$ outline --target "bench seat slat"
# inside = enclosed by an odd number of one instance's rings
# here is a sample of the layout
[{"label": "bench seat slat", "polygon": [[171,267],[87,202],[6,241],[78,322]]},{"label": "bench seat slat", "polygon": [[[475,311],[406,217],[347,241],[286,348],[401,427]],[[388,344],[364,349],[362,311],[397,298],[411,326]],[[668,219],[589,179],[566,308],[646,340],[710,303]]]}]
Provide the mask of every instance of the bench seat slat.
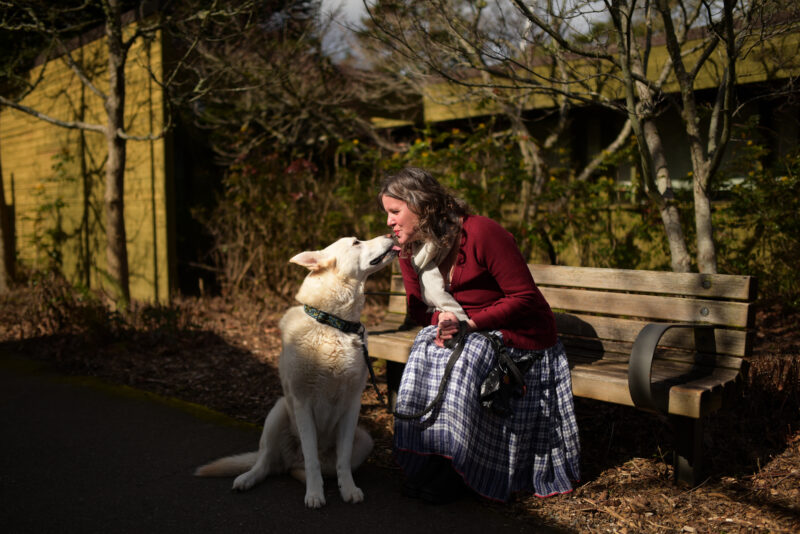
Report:
[{"label": "bench seat slat", "polygon": [[[699,418],[719,408],[727,390],[736,386],[740,375],[737,371],[716,369],[708,375],[684,380],[681,384],[669,384],[669,377],[665,378],[654,372],[654,390],[659,391],[669,386],[668,410],[670,414]],[[573,366],[571,370],[574,396],[633,406],[628,387],[627,366],[604,361],[603,365],[589,364],[580,364]],[[672,375],[673,380],[679,375]]]},{"label": "bench seat slat", "polygon": [[383,320],[380,325],[368,327],[368,331],[388,330],[397,329],[404,323],[405,319],[405,315],[393,312],[387,312]]},{"label": "bench seat slat", "polygon": [[415,333],[410,331],[392,330],[380,330],[380,327],[376,327],[372,338],[371,336],[368,341],[370,348],[373,344],[378,345],[384,343],[399,343],[406,344],[409,349],[410,349],[415,337]]},{"label": "bench seat slat", "polygon": [[[410,330],[398,330],[398,323],[383,324],[370,328],[369,349],[372,354],[381,354],[381,358],[403,362],[407,361],[407,353],[411,347],[418,329]],[[570,359],[575,355],[590,359],[610,359],[628,362],[631,344],[617,343],[606,340],[588,339],[562,337],[563,341]],[[743,360],[739,358],[709,353],[696,353],[692,352],[658,349],[654,361],[672,361],[686,365],[716,366],[735,370],[741,368]],[[383,354],[388,350],[392,350],[393,357],[388,357]],[[394,352],[394,348],[400,349]]]},{"label": "bench seat slat", "polygon": [[543,287],[541,291],[553,309],[571,311],[619,315],[658,320],[684,322],[694,322],[745,328],[748,325],[751,313],[750,303],[729,302],[636,294],[631,294],[586,290]]},{"label": "bench seat slat", "polygon": [[368,328],[368,349],[370,354],[381,359],[403,363],[407,362],[409,352],[413,344],[414,339],[420,328],[415,328],[411,330],[400,330],[399,328],[403,321],[390,320],[392,321],[386,321],[376,326]]},{"label": "bench seat slat", "polygon": [[[672,388],[679,384],[694,384],[694,388],[711,389],[735,380],[740,376],[738,370],[713,367],[685,365],[674,362],[659,362],[652,368],[652,379],[655,386],[668,384]],[[610,359],[585,359],[578,356],[573,356],[569,358],[571,369],[577,372],[584,372],[589,371],[599,373],[604,376],[619,375],[627,381],[628,371],[627,362]]]},{"label": "bench seat slat", "polygon": [[[697,380],[707,379],[707,387],[715,386],[739,376],[738,370],[709,366],[696,365],[666,360],[655,362],[652,371],[652,381],[656,384],[674,384]],[[628,361],[611,358],[595,359],[573,354],[569,359],[571,368],[593,369],[605,373],[617,373],[625,376],[627,381]]]},{"label": "bench seat slat", "polygon": [[753,300],[756,288],[755,279],[749,276],[688,273],[680,273],[657,271],[614,269],[604,269],[533,264],[528,266],[538,286],[552,285],[557,286],[658,293],[678,295],[691,295],[708,298],[720,298],[740,300]]}]

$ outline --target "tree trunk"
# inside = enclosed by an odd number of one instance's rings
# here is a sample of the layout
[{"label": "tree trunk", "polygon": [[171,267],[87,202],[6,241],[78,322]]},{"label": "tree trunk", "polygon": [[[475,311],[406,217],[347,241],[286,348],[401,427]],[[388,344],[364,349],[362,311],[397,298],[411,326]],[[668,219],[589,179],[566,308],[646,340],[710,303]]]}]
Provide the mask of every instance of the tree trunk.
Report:
[{"label": "tree trunk", "polygon": [[7,292],[13,280],[14,274],[14,262],[15,258],[12,233],[11,228],[11,219],[8,207],[5,203],[4,184],[2,170],[2,166],[0,166],[0,294]]},{"label": "tree trunk", "polygon": [[532,136],[524,124],[519,109],[513,110],[507,103],[505,113],[512,125],[511,130],[513,136],[516,140],[523,160],[525,178],[522,183],[520,192],[521,202],[519,227],[522,240],[519,244],[522,253],[525,258],[529,258],[532,251],[530,236],[531,227],[537,216],[539,197],[542,191],[546,169],[542,160],[540,150]]},{"label": "tree trunk", "polygon": [[[625,91],[626,110],[636,139],[642,171],[648,197],[658,209],[662,219],[669,248],[672,270],[678,272],[690,272],[690,259],[677,207],[671,195],[670,183],[660,134],[646,111],[653,109],[650,92],[634,80],[633,69],[643,72],[643,66],[637,63],[634,67],[634,55],[629,47],[631,34],[629,24],[630,14],[626,5],[614,1],[611,13],[617,34],[618,55]],[[663,184],[663,192],[658,185],[659,179]]]},{"label": "tree trunk", "polygon": [[124,129],[125,87],[125,50],[123,45],[120,7],[117,0],[109,0],[106,30],[108,43],[109,65],[109,88],[105,104],[108,121],[106,133],[108,152],[108,159],[106,165],[106,186],[104,198],[106,217],[107,257],[108,273],[115,287],[118,303],[126,309],[130,301],[127,241],[124,214],[124,179],[126,160],[126,140],[119,135]]},{"label": "tree trunk", "polygon": [[699,177],[695,176],[694,185],[694,200],[696,231],[697,253],[697,260],[699,272],[704,273],[717,273],[717,260],[716,249],[713,237],[712,212],[710,199],[708,195],[707,186],[708,181],[707,177]]},{"label": "tree trunk", "polygon": [[[682,104],[682,117],[689,145],[693,171],[694,212],[695,218],[698,269],[701,273],[717,273],[717,261],[711,217],[711,206],[708,190],[712,171],[709,155],[703,149],[698,108],[695,98],[693,74],[688,71],[683,61],[682,53],[672,20],[671,5],[665,0],[659,0],[657,6],[664,24],[666,39],[666,46],[672,62],[676,80],[680,88]],[[709,130],[709,143],[714,147],[716,132]],[[726,18],[731,15],[731,1],[725,1]],[[729,114],[730,110],[727,105],[724,114]],[[725,24],[732,23],[732,19],[727,19]]]},{"label": "tree trunk", "polygon": [[645,120],[642,126],[643,133],[651,158],[657,191],[651,191],[651,199],[656,195],[660,197],[657,203],[664,227],[670,253],[671,267],[674,272],[691,272],[691,258],[687,247],[678,209],[675,203],[666,159],[660,134],[654,123],[650,120]]}]

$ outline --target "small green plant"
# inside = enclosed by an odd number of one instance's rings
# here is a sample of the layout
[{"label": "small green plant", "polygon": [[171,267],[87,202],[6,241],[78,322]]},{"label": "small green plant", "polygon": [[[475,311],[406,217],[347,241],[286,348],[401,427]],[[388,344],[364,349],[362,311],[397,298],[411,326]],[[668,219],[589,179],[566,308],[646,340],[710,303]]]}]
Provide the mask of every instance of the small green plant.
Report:
[{"label": "small green plant", "polygon": [[36,206],[33,218],[33,232],[31,240],[37,259],[44,258],[46,268],[63,270],[64,246],[70,237],[64,228],[63,213],[67,205],[60,191],[62,184],[74,183],[77,179],[68,171],[73,159],[72,155],[66,151],[62,151],[54,156],[53,175],[34,186],[33,195]]}]

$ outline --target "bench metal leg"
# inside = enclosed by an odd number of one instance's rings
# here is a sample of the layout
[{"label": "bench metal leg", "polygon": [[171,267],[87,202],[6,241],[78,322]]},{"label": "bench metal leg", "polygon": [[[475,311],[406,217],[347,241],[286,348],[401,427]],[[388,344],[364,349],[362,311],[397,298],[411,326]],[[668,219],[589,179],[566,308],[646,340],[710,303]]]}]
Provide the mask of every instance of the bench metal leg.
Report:
[{"label": "bench metal leg", "polygon": [[394,411],[394,410],[402,376],[405,366],[405,364],[393,361],[386,361],[386,375],[388,390],[388,399],[390,411]]},{"label": "bench metal leg", "polygon": [[670,415],[670,421],[675,435],[675,449],[673,463],[674,468],[675,482],[688,484],[693,486],[698,483],[702,475],[702,419]]}]

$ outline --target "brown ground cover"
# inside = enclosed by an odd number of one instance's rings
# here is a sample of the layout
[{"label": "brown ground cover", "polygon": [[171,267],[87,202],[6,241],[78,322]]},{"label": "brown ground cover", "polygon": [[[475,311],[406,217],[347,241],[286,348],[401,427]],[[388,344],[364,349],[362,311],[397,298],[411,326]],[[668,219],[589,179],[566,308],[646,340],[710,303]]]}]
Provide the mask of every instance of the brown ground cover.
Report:
[{"label": "brown ground cover", "polygon": [[[502,509],[511,516],[532,516],[568,531],[595,532],[800,532],[800,333],[797,329],[799,313],[785,311],[780,305],[763,305],[758,313],[756,350],[750,360],[750,372],[734,405],[709,419],[704,442],[710,476],[696,487],[678,487],[671,482],[671,434],[665,419],[629,408],[576,399],[576,408],[581,435],[583,480],[570,495],[541,500],[531,496],[521,496]],[[168,308],[137,308],[131,316],[123,319],[90,300],[82,299],[53,280],[0,297],[0,351],[49,362],[65,373],[90,375],[203,405],[258,425],[280,393],[276,364],[280,346],[277,324],[280,313],[261,303],[209,298],[181,298]],[[362,422],[376,439],[376,449],[369,461],[387,469],[400,480],[391,457],[391,417],[369,388],[363,395]],[[367,321],[379,321],[381,307],[373,303],[367,309]],[[386,387],[380,364],[376,369],[381,387]]]}]

